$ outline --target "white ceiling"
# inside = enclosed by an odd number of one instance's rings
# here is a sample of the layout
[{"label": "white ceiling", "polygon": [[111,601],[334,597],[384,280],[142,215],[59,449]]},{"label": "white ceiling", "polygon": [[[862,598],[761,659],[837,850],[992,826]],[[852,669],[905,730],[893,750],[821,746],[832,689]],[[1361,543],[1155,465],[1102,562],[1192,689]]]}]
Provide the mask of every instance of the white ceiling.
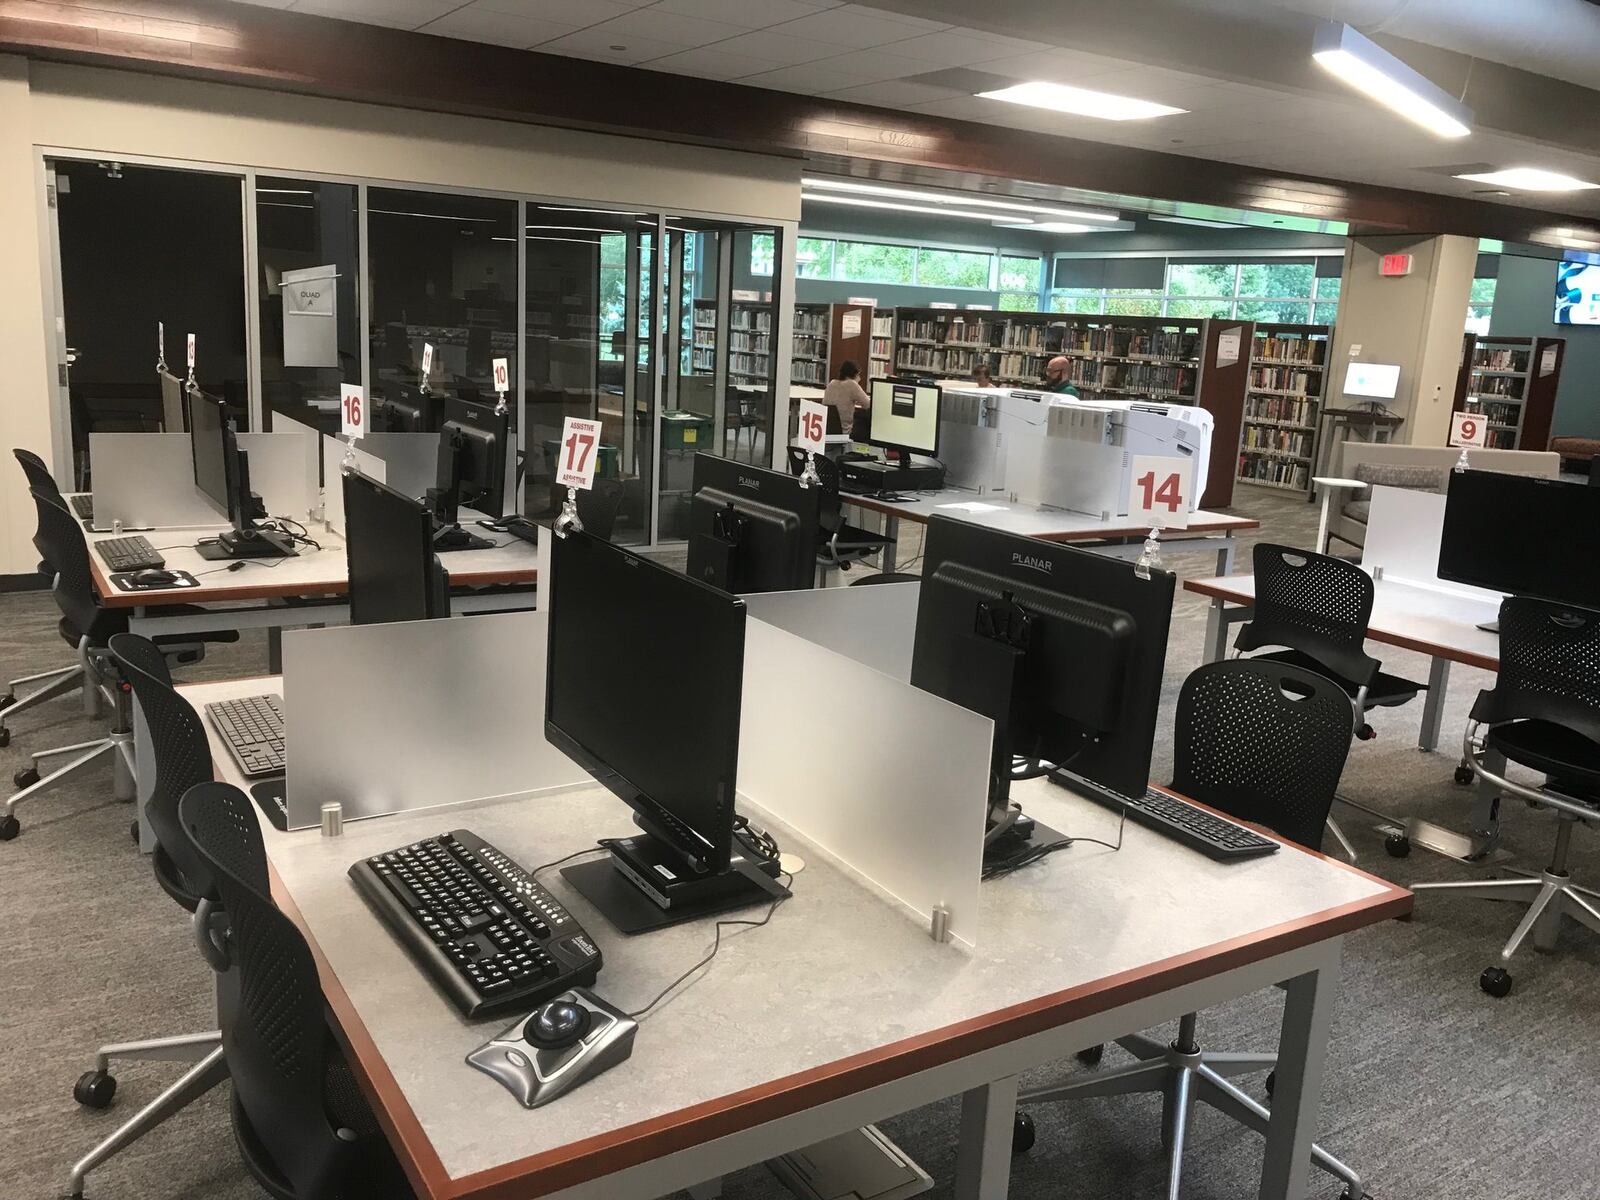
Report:
[{"label": "white ceiling", "polygon": [[[1091,52],[1082,41],[1069,48],[1073,30],[1063,24],[1029,39],[982,31],[840,0],[235,0],[243,3],[416,30],[429,34],[701,77],[1316,176],[1448,194],[1586,215],[1600,214],[1600,193],[1498,195],[1439,170],[1454,163],[1544,167],[1600,181],[1600,156],[1541,140],[1479,126],[1469,138],[1448,142],[1433,137],[1360,97],[1337,90],[1231,79],[1203,73],[1217,65],[1197,61],[1193,73]],[[1116,122],[1069,116],[976,98],[966,90],[911,78],[959,66],[1016,80],[1051,79],[1189,109],[1183,114],[1142,121]],[[1171,46],[1151,48],[1171,59]],[[1004,13],[1008,0],[996,0],[995,11]]]}]

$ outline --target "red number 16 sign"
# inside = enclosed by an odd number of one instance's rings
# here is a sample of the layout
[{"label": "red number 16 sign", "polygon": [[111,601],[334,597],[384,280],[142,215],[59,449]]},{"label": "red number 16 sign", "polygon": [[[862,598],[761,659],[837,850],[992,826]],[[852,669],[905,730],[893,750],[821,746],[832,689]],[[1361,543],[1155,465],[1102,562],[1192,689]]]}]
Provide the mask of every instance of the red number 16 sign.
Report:
[{"label": "red number 16 sign", "polygon": [[555,482],[566,487],[586,490],[592,488],[600,442],[600,425],[598,421],[570,417],[565,420],[561,442],[558,448],[558,459]]},{"label": "red number 16 sign", "polygon": [[1192,497],[1192,463],[1187,459],[1153,456],[1134,456],[1131,461],[1131,478],[1128,513],[1131,520],[1152,528],[1184,528],[1188,527]]}]

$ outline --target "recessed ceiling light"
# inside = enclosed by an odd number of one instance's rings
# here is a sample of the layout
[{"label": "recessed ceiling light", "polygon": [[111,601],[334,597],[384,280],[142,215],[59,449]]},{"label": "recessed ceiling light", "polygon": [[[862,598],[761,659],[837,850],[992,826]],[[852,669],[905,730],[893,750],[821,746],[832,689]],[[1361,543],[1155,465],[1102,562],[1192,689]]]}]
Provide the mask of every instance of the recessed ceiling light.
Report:
[{"label": "recessed ceiling light", "polygon": [[613,51],[625,51],[629,48],[624,44],[611,44],[608,48]]},{"label": "recessed ceiling light", "polygon": [[1183,113],[1187,110],[1144,100],[1043,81],[1030,81],[998,90],[976,93],[978,97],[1107,120],[1136,120]]},{"label": "recessed ceiling light", "polygon": [[921,203],[948,204],[965,208],[990,208],[1009,213],[1037,214],[1065,220],[1117,222],[1120,218],[1116,212],[1076,209],[1011,200],[1000,200],[958,193],[899,188],[837,179],[802,177],[802,185],[807,188],[855,193],[905,200]]},{"label": "recessed ceiling light", "polygon": [[1319,26],[1314,41],[1313,60],[1344,83],[1439,137],[1453,138],[1467,136],[1471,131],[1472,113],[1461,102],[1348,25],[1328,21]]},{"label": "recessed ceiling light", "polygon": [[997,228],[1022,229],[1043,233],[1068,234],[1095,232],[1106,232],[1106,228],[1102,226],[1069,222],[1047,222],[1031,223],[995,222]]},{"label": "recessed ceiling light", "polygon": [[1528,167],[1517,167],[1484,173],[1456,175],[1458,179],[1525,191],[1563,192],[1593,189],[1600,185],[1557,172]]}]

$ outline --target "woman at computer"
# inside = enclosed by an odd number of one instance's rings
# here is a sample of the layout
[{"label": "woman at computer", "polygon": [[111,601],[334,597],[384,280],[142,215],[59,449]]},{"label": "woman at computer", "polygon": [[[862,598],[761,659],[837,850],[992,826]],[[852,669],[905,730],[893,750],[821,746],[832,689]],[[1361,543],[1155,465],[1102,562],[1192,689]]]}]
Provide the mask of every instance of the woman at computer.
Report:
[{"label": "woman at computer", "polygon": [[823,401],[835,409],[838,414],[841,429],[847,432],[851,430],[857,410],[864,411],[870,407],[870,398],[858,382],[860,370],[852,360],[845,360],[841,364],[836,377],[826,385]]},{"label": "woman at computer", "polygon": [[990,388],[996,386],[992,376],[991,368],[987,358],[979,357],[973,366],[972,379],[974,386],[982,388]]}]

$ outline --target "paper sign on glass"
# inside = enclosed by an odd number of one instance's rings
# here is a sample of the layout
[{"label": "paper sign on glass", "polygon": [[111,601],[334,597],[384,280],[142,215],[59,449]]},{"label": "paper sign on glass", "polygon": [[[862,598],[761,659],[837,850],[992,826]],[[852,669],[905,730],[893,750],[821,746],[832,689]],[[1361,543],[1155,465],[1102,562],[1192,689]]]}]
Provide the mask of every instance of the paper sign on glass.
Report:
[{"label": "paper sign on glass", "polygon": [[192,375],[194,371],[196,363],[196,335],[192,333],[187,335],[186,346],[186,358],[188,371]]},{"label": "paper sign on glass", "polygon": [[1539,372],[1540,377],[1544,377],[1553,373],[1556,367],[1557,347],[1553,346],[1548,346],[1541,352]]},{"label": "paper sign on glass", "polygon": [[794,444],[798,447],[814,453],[820,453],[824,451],[827,423],[827,405],[811,400],[802,400],[800,405],[798,433]]},{"label": "paper sign on glass", "polygon": [[1455,447],[1484,447],[1486,443],[1486,422],[1481,414],[1458,411],[1452,414],[1451,429],[1449,445]]},{"label": "paper sign on glass", "polygon": [[1189,521],[1193,472],[1190,460],[1161,456],[1133,456],[1131,462],[1131,485],[1128,507],[1129,519],[1152,528],[1187,528]]},{"label": "paper sign on glass", "polygon": [[369,428],[369,414],[362,385],[344,384],[341,388],[341,433],[352,438],[361,438],[367,435]]},{"label": "paper sign on glass", "polygon": [[595,420],[567,417],[564,423],[561,442],[558,448],[558,459],[555,481],[558,485],[585,490],[592,488],[599,451],[600,435],[600,423]]},{"label": "paper sign on glass", "polygon": [[424,342],[421,372],[424,384],[431,378],[434,354],[433,344]]},{"label": "paper sign on glass", "polygon": [[507,358],[494,358],[493,363],[493,372],[494,390],[499,393],[506,393],[509,389],[509,362]]},{"label": "paper sign on glass", "polygon": [[858,310],[844,312],[841,318],[841,338],[849,338],[859,336],[862,328],[862,313]]},{"label": "paper sign on glass", "polygon": [[1239,360],[1242,343],[1242,327],[1234,327],[1219,334],[1216,353],[1216,364],[1219,368],[1234,364]]}]

